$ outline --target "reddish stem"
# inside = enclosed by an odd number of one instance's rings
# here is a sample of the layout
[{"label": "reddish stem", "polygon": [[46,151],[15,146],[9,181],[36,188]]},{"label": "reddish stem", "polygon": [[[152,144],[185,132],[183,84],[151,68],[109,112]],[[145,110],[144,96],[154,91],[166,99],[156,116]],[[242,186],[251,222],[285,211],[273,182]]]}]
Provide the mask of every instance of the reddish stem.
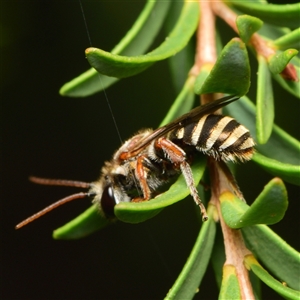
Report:
[{"label": "reddish stem", "polygon": [[[235,12],[231,10],[228,6],[223,3],[223,1],[211,1],[211,6],[215,15],[219,16],[222,19],[237,33],[239,33],[236,23],[236,20],[238,16]],[[268,44],[261,36],[256,33],[254,33],[251,38],[249,42],[249,46],[250,44],[255,50],[257,54],[257,55],[261,55],[268,59],[270,55],[276,54],[275,53],[275,49],[271,48]]]},{"label": "reddish stem", "polygon": [[226,191],[231,191],[231,186],[226,176],[223,172],[219,165],[215,160],[211,159],[209,163],[211,177],[212,191],[211,203],[215,205],[217,209],[224,238],[224,242],[226,258],[225,265],[233,265],[236,271],[241,293],[241,299],[255,299],[249,277],[249,273],[244,264],[244,257],[252,253],[246,248],[241,232],[239,230],[231,229],[224,221],[222,216],[219,198],[222,193]]},{"label": "reddish stem", "polygon": [[200,1],[199,4],[200,15],[200,19],[199,26],[197,34],[197,40],[196,51],[195,64],[190,73],[197,76],[200,70],[204,65],[209,64],[213,65],[216,61],[217,57],[215,41],[215,18],[210,6],[210,3],[206,1]]},{"label": "reddish stem", "polygon": [[[190,76],[194,76],[196,77],[204,66],[208,66],[210,70],[217,60],[215,37],[216,28],[215,30],[215,17],[211,8],[209,1],[199,1],[200,19],[197,35],[197,43],[196,48],[195,63],[190,72]],[[211,94],[206,94],[201,96],[201,103],[204,104],[210,102],[214,100],[214,96]]]}]

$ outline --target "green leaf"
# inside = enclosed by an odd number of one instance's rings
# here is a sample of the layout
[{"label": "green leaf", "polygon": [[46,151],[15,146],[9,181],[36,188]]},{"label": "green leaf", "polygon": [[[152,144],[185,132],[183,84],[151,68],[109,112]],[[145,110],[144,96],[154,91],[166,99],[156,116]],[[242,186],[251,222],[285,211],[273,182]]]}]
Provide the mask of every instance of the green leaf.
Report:
[{"label": "green leaf", "polygon": [[292,64],[293,72],[295,73],[294,76],[295,77],[299,79],[295,81],[289,80],[287,80],[283,78],[282,73],[280,74],[273,74],[273,78],[286,90],[290,93],[294,95],[295,97],[300,98],[300,59],[297,57],[293,57],[290,63]]},{"label": "green leaf", "polygon": [[[143,10],[132,27],[118,44],[111,52],[115,54],[132,55],[143,54],[149,47],[160,30],[171,3],[171,1],[164,1],[148,0]],[[92,68],[67,83],[60,89],[60,93],[62,96],[77,97],[83,97],[91,95],[104,89],[115,83],[119,79],[99,74],[96,70]]]},{"label": "green leaf", "polygon": [[227,225],[232,228],[237,229],[258,224],[274,224],[278,222],[283,218],[288,206],[287,192],[284,183],[278,178],[274,178],[265,186],[263,190],[250,207],[244,202],[231,193],[227,191],[220,196],[222,214]]},{"label": "green leaf", "polygon": [[[183,176],[181,174],[176,182],[169,188],[169,190],[153,199],[148,201],[136,203],[130,202],[121,202],[115,206],[114,211],[116,217],[120,220],[124,222],[133,223],[137,223],[142,222],[154,216],[160,212],[164,207],[171,205],[183,199],[189,195],[189,190],[187,186]],[[191,167],[193,172],[194,180],[196,185],[198,184],[203,175],[206,163],[205,157],[201,157],[201,159],[196,159]]]},{"label": "green leaf", "polygon": [[[189,42],[186,47],[185,47],[178,53],[174,56],[171,56],[168,60],[171,77],[175,92],[175,93],[179,93],[181,91],[182,87],[186,81],[190,70],[194,63],[195,53],[195,45],[193,37]],[[169,14],[168,14],[164,28],[166,33],[170,32],[176,23],[181,11],[183,3],[182,1],[173,1]]]},{"label": "green leaf", "polygon": [[[223,275],[223,267],[226,259],[225,258],[225,252],[223,236],[221,230],[220,226],[218,226],[217,229],[215,241],[213,251],[211,257],[211,263],[213,267],[217,284],[220,290],[221,287]],[[261,298],[261,282],[255,275],[251,274],[250,273],[250,278],[254,294],[256,300],[260,300]],[[234,299],[236,298],[231,298]]]},{"label": "green leaf", "polygon": [[235,267],[232,265],[224,265],[223,270],[223,275],[221,288],[219,296],[218,300],[219,299],[226,300],[233,299],[231,300],[237,299],[241,299],[241,294],[238,280]]},{"label": "green leaf", "polygon": [[[243,95],[247,93],[250,85],[250,68],[246,46],[239,38],[233,38],[223,49],[209,75],[207,75],[207,66],[202,70],[200,72],[196,80],[194,92],[197,94],[218,93],[217,92],[236,95]],[[204,70],[205,74],[202,74]]]},{"label": "green leaf", "polygon": [[217,229],[215,241],[211,257],[211,263],[214,271],[216,282],[220,290],[222,281],[223,273],[223,267],[226,259],[225,255],[224,240],[222,232],[220,226],[218,226]]},{"label": "green leaf", "polygon": [[189,77],[186,81],[180,93],[175,100],[172,105],[167,114],[163,120],[160,125],[160,127],[165,125],[191,110],[194,100],[195,96],[193,90],[195,79],[194,77]]},{"label": "green leaf", "polygon": [[281,281],[286,282],[289,287],[299,290],[299,276],[300,264],[299,253],[285,242],[284,240],[275,233],[266,225],[254,225],[256,226],[246,227],[242,229],[243,236],[249,249],[264,265],[269,270]]},{"label": "green leaf", "polygon": [[274,103],[272,83],[271,78],[271,74],[269,70],[267,60],[262,56],[258,54],[258,62],[259,66],[258,69],[257,90],[257,94],[256,98],[257,104],[256,126],[257,138],[259,144],[265,144],[268,140],[272,132],[273,125],[274,119]]},{"label": "green leaf", "polygon": [[270,58],[269,61],[269,65],[270,71],[274,74],[278,74],[282,72],[293,57],[298,54],[298,51],[295,49],[288,49],[283,52],[279,53],[277,53]]},{"label": "green leaf", "polygon": [[284,50],[287,48],[295,48],[299,50],[300,50],[300,28],[298,28],[282,36],[274,41],[273,42],[274,45],[278,47],[278,49],[283,50]]},{"label": "green leaf", "polygon": [[178,300],[185,299],[192,299],[197,292],[198,288],[200,284],[209,262],[215,238],[216,229],[216,225],[213,219],[213,216],[216,210],[214,206],[210,205],[207,211],[209,217],[208,221],[204,222],[201,227],[198,237],[196,241],[188,259],[181,272],[179,276],[165,298],[165,300],[178,299]]},{"label": "green leaf", "polygon": [[[194,91],[196,94],[200,94],[204,85],[205,84],[207,79],[211,74],[212,69],[214,68],[214,65],[210,63],[206,63],[202,65],[198,75],[196,79],[194,87]],[[214,88],[216,88],[215,86]]]},{"label": "green leaf", "polygon": [[199,15],[198,3],[195,2],[185,1],[180,17],[175,27],[171,33],[159,47],[145,55],[135,56],[122,56],[111,53],[95,48],[88,48],[86,51],[86,56],[89,62],[99,73],[109,76],[121,78],[132,76],[137,74],[143,71],[149,67],[154,63],[158,61],[163,60],[174,55],[185,47],[197,28]]},{"label": "green leaf", "polygon": [[98,73],[95,69],[92,68],[76,77],[70,81],[66,83],[60,88],[59,92],[61,96],[74,97],[86,97],[98,92],[102,91],[102,90],[107,88],[114,83],[119,80],[118,78],[110,77],[105,76]]},{"label": "green leaf", "polygon": [[[272,133],[267,143],[263,145],[257,145],[256,149],[258,153],[254,154],[253,160],[266,170],[272,174],[272,175],[279,176],[286,181],[295,184],[300,184],[300,143],[276,125],[274,125]],[[235,118],[238,121],[249,129],[254,139],[256,140],[255,115],[255,106],[247,97],[242,97],[242,98],[229,105],[224,107],[224,111]]]},{"label": "green leaf", "polygon": [[255,153],[253,160],[254,161],[258,164],[264,169],[273,175],[278,176],[282,178],[286,181],[296,185],[300,186],[300,167],[299,165],[295,165],[284,163],[281,162],[267,157],[259,153]]},{"label": "green leaf", "polygon": [[237,27],[239,32],[239,34],[244,43],[247,44],[254,33],[260,29],[262,27],[263,23],[261,20],[255,17],[247,15],[241,15],[237,17],[236,22]]},{"label": "green leaf", "polygon": [[295,28],[299,27],[300,3],[290,4],[282,4],[278,5],[274,4],[261,4],[255,3],[248,1],[232,1],[231,4],[236,8],[244,13],[257,17],[263,20],[264,22],[269,23],[283,27]]},{"label": "green leaf", "polygon": [[[276,46],[272,45],[274,39],[275,40],[289,33],[290,33],[291,30],[289,28],[285,27],[278,27],[278,26],[266,23],[264,23],[260,30],[258,32],[259,35],[265,38],[265,39],[271,48],[276,49]],[[286,49],[285,47],[284,51]]]},{"label": "green leaf", "polygon": [[[284,297],[284,298],[298,300],[300,297],[300,292],[292,289],[286,286],[281,282],[280,282],[270,275],[256,260],[252,255],[248,255],[245,259],[245,262],[250,269],[254,272],[256,276],[258,276],[261,280],[275,291]],[[296,277],[299,279],[298,277],[299,275]]]},{"label": "green leaf", "polygon": [[193,64],[194,55],[194,46],[192,42],[190,41],[186,47],[177,54],[173,56],[168,59],[171,76],[175,92],[180,91],[182,87],[188,76],[188,74]]},{"label": "green leaf", "polygon": [[82,238],[99,230],[103,228],[112,222],[99,213],[99,209],[93,205],[88,209],[74,219],[63,226],[57,229],[53,233],[53,239],[65,239],[67,240],[72,239],[77,239]]},{"label": "green leaf", "polygon": [[262,283],[260,279],[256,276],[255,277],[254,273],[250,273],[249,275],[254,295],[255,299],[256,300],[260,300],[262,299],[261,292],[261,287]]}]

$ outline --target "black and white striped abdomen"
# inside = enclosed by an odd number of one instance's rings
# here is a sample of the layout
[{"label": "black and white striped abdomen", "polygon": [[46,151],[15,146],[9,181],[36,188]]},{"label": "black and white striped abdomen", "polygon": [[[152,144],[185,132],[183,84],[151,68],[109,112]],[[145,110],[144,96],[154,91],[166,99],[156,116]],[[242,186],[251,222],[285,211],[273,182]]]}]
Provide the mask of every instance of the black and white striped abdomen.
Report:
[{"label": "black and white striped abdomen", "polygon": [[250,160],[253,154],[255,144],[250,134],[249,130],[232,118],[227,116],[212,114],[205,115],[197,122],[189,124],[186,126],[179,129],[175,134],[178,139],[182,139],[185,144],[192,145],[199,151],[211,156],[218,160],[229,161],[238,161],[236,160],[245,161]]}]

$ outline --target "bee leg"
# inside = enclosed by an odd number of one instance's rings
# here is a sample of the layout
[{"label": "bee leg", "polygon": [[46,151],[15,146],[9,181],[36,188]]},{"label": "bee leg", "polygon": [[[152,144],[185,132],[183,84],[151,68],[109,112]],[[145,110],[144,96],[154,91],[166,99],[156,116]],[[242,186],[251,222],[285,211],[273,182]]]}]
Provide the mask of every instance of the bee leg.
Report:
[{"label": "bee leg", "polygon": [[138,197],[134,198],[130,201],[136,203],[148,201],[147,199],[143,199],[142,197]]},{"label": "bee leg", "polygon": [[144,166],[144,160],[146,160],[146,156],[144,155],[142,155],[137,158],[137,163],[135,171],[135,175],[137,179],[137,180],[140,184],[143,194],[143,198],[139,197],[134,199],[133,201],[136,202],[146,201],[150,199],[151,197],[151,192],[147,182],[147,178],[149,170],[149,169]]},{"label": "bee leg", "polygon": [[171,141],[163,137],[158,139],[155,143],[155,148],[163,151],[164,155],[164,159],[169,160],[172,164],[179,166],[182,173],[185,179],[186,183],[195,202],[200,208],[202,216],[202,221],[206,221],[208,218],[205,207],[202,202],[198,194],[195,184],[191,168],[189,164],[186,160],[186,153],[178,146]]}]

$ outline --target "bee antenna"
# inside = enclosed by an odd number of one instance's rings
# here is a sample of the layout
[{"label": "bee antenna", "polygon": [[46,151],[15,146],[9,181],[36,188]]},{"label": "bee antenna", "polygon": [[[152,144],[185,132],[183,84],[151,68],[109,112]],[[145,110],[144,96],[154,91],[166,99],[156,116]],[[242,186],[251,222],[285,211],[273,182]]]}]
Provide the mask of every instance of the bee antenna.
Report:
[{"label": "bee antenna", "polygon": [[37,219],[38,218],[54,209],[66,203],[76,199],[88,197],[93,195],[93,193],[85,192],[80,192],[61,199],[45,208],[26,219],[17,225],[16,225],[15,229],[18,229]]},{"label": "bee antenna", "polygon": [[91,183],[89,183],[78,181],[69,180],[57,179],[51,179],[43,178],[32,176],[30,176],[29,179],[32,182],[38,184],[47,185],[66,186],[84,188],[89,188],[91,187]]}]

